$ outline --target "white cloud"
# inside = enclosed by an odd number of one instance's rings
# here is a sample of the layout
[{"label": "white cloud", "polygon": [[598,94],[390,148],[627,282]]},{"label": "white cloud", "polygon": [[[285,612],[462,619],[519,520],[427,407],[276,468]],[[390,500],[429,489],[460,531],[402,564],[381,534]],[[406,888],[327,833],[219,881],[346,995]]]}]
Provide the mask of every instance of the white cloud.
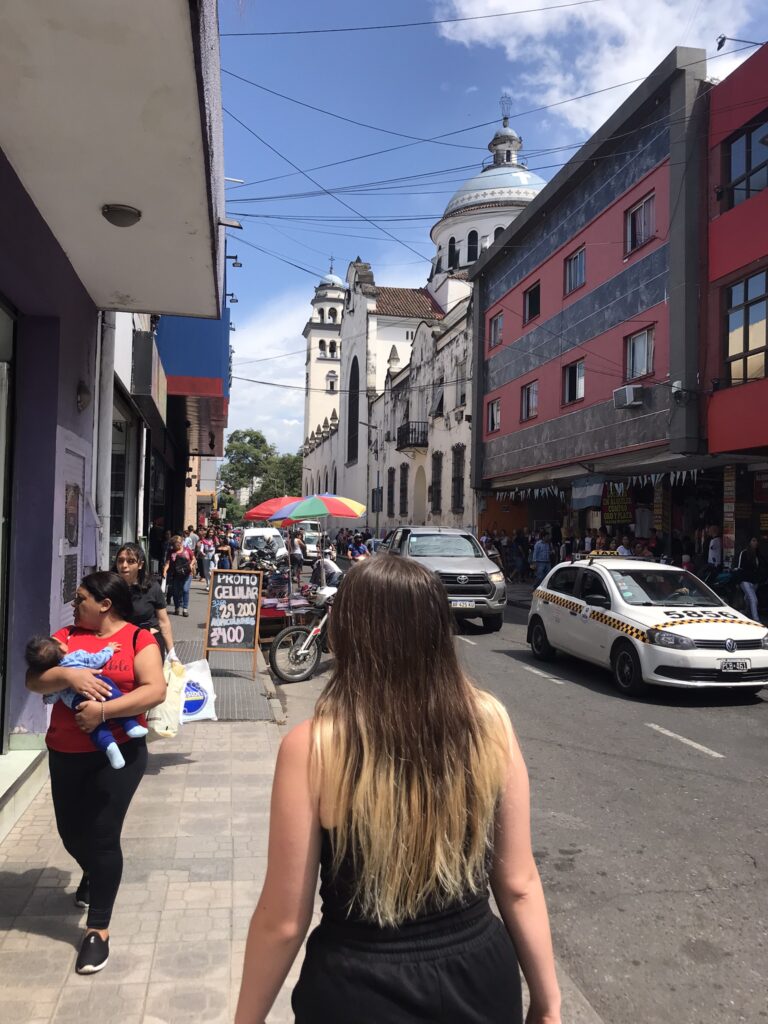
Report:
[{"label": "white cloud", "polygon": [[310,302],[313,292],[313,283],[308,277],[307,288],[284,293],[261,307],[259,313],[243,324],[239,323],[232,339],[235,351],[232,375],[292,386],[284,388],[254,384],[233,379],[230,400],[228,430],[257,428],[282,452],[295,452],[303,441],[305,350],[306,343],[301,333],[310,313]]},{"label": "white cloud", "polygon": [[[555,103],[571,96],[597,91],[618,83],[646,77],[675,45],[706,48],[710,57],[714,56],[716,37],[725,30],[732,36],[741,36],[760,7],[760,0],[732,0],[724,15],[722,5],[691,0],[606,0],[556,11],[538,11],[513,17],[443,25],[438,29],[445,38],[469,48],[476,45],[503,48],[509,61],[514,64],[516,87],[512,94],[518,109]],[[630,85],[555,108],[552,113],[583,132],[591,132],[601,125],[635,87]],[[437,16],[477,16],[510,10],[509,0],[444,0],[437,4]],[[722,79],[753,51],[747,50],[732,56],[719,57],[708,62],[708,75]],[[551,6],[551,0],[534,0],[540,7]]]},{"label": "white cloud", "polygon": [[479,91],[479,87],[476,85],[469,85],[465,90],[465,94],[469,94],[474,93]]}]

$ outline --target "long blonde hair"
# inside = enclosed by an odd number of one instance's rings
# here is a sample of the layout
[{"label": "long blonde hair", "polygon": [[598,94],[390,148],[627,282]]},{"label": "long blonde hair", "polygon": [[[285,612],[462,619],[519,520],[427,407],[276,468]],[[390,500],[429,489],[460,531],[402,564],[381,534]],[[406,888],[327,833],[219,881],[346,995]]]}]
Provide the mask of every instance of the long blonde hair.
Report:
[{"label": "long blonde hair", "polygon": [[311,772],[320,803],[321,818],[330,828],[335,873],[349,855],[354,865],[355,888],[353,902],[360,916],[383,925],[396,925],[432,907],[445,906],[485,887],[485,866],[497,803],[504,783],[510,754],[508,717],[499,703],[470,684],[459,666],[453,639],[453,618],[443,586],[434,574],[412,560],[383,555],[356,564],[343,582],[331,613],[330,640],[336,659],[335,669],[317,705],[313,722]]}]

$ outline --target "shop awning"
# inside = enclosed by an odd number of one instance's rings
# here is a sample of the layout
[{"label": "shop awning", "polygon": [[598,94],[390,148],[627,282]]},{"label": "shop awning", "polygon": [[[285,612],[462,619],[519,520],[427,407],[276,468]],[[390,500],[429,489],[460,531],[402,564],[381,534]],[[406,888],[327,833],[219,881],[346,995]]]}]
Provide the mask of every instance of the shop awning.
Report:
[{"label": "shop awning", "polygon": [[[216,317],[220,314],[223,274],[223,154],[216,5],[205,0],[162,2],[155,0],[70,0],[59,4],[4,0],[0,42],[0,148],[71,263],[97,308]],[[102,207],[112,204],[136,208],[142,215],[132,226],[117,226],[104,218]]]}]

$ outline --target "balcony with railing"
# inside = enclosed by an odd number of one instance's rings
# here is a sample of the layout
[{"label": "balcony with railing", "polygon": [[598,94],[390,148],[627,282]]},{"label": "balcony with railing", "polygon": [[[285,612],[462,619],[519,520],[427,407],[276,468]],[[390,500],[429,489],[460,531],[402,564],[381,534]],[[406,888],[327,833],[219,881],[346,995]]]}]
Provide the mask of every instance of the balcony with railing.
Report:
[{"label": "balcony with railing", "polygon": [[397,428],[396,451],[402,451],[406,449],[421,448],[426,448],[428,445],[428,422],[424,421],[407,421]]}]

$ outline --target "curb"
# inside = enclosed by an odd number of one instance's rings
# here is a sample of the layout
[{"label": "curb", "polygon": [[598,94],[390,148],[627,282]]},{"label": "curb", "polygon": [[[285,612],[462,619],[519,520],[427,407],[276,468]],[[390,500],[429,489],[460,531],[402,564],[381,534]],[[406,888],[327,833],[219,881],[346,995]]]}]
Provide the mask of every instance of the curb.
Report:
[{"label": "curb", "polygon": [[284,725],[287,719],[281,703],[277,696],[277,692],[271,674],[267,660],[264,655],[263,650],[259,648],[257,656],[257,670],[261,677],[264,691],[272,713],[273,720],[275,725]]}]

